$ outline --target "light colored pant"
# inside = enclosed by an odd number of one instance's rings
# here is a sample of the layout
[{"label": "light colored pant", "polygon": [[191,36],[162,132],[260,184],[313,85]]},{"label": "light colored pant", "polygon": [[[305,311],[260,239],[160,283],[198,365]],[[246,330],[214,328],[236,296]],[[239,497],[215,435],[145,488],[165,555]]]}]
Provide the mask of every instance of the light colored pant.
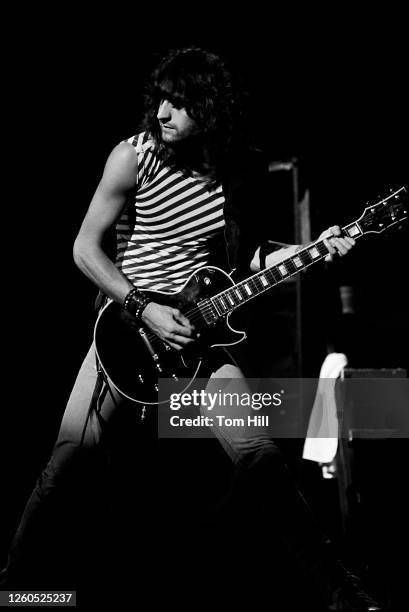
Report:
[{"label": "light colored pant", "polygon": [[[89,449],[100,444],[104,437],[104,433],[110,421],[114,418],[122,403],[121,396],[112,385],[103,384],[98,409],[88,414],[90,402],[97,380],[96,362],[94,350],[92,345],[82,365],[75,383],[65,411],[49,467],[58,472],[64,470],[64,466],[80,448]],[[236,428],[214,425],[213,431],[234,463],[246,456],[272,444],[265,432],[256,433],[254,428],[245,428],[238,433]],[[220,366],[221,361],[219,355],[217,369],[211,374],[205,392],[214,392],[220,389],[222,381],[224,391],[250,391],[244,376],[240,369],[226,352],[226,362],[231,361]],[[212,415],[223,415],[230,416],[226,407],[215,405],[212,411]],[[241,408],[240,415],[250,414],[250,408]]]},{"label": "light colored pant", "polygon": [[[249,426],[239,427],[224,424],[229,420],[242,420],[247,424],[247,417],[257,415],[248,405],[231,405],[227,402],[216,403],[209,413],[202,405],[201,412],[203,416],[210,416],[213,420],[212,430],[233,462],[237,464],[241,462],[249,463],[253,456],[258,453],[269,452],[276,448],[265,428]],[[251,395],[251,389],[240,368],[232,363],[226,363],[212,373],[205,389],[206,393],[224,395],[237,394],[242,398],[246,393]]]}]

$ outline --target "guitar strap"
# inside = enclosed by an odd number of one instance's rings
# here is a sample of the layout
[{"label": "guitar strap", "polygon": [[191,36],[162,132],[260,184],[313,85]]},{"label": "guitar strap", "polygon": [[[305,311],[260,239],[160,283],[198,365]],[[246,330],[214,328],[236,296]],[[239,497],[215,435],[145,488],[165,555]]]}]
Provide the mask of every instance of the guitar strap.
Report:
[{"label": "guitar strap", "polygon": [[[106,425],[101,416],[101,407],[108,390],[115,404],[117,403],[113,395],[103,370],[97,356],[95,356],[96,360],[97,379],[89,405],[81,436],[80,446],[83,445],[86,429],[91,415],[94,412],[99,421],[102,428]],[[103,387],[105,382],[105,388]]]}]

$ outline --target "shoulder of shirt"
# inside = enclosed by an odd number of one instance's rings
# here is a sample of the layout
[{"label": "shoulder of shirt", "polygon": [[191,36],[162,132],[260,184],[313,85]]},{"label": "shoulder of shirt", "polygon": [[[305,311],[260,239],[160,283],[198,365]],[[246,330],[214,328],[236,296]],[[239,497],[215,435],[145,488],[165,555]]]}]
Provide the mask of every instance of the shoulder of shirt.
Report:
[{"label": "shoulder of shirt", "polygon": [[154,150],[155,146],[155,143],[152,137],[146,132],[141,132],[126,139],[124,142],[127,142],[132,145],[135,149],[137,153],[143,153],[149,150]]}]

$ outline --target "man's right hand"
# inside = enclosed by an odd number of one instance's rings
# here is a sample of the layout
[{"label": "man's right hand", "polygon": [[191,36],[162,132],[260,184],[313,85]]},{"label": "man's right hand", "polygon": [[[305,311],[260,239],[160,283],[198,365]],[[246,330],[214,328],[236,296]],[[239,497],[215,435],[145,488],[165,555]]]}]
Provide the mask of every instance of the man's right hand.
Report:
[{"label": "man's right hand", "polygon": [[177,350],[181,350],[194,341],[195,334],[195,328],[185,316],[177,309],[167,306],[158,304],[150,301],[143,311],[142,316],[142,321],[159,337],[168,345]]}]

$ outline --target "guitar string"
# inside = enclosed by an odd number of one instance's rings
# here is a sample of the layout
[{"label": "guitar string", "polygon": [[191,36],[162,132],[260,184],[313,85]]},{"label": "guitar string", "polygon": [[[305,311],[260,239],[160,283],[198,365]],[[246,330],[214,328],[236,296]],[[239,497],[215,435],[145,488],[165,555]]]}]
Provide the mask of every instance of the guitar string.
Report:
[{"label": "guitar string", "polygon": [[[235,289],[242,289],[246,283],[258,292],[256,294],[243,296],[245,301],[263,293],[283,280],[298,273],[298,269],[293,262],[294,257],[298,257],[302,260],[307,255],[307,251],[315,247],[318,251],[321,259],[328,253],[328,249],[322,241],[311,245],[286,260],[269,269],[261,271],[252,277],[239,282],[235,285],[224,290],[212,298],[208,298],[209,304],[201,307],[197,306],[191,310],[184,313],[193,324],[196,321],[203,321],[204,315],[216,311],[217,315],[220,316],[216,306],[210,302],[216,299],[220,296],[229,292]],[[277,280],[276,275],[272,270],[280,265],[289,264],[290,262],[295,270],[284,276],[280,275]],[[259,277],[263,275],[269,277],[274,277],[269,281],[273,280],[274,284],[270,284],[266,287],[262,286],[261,292],[257,286],[256,279],[262,285]],[[318,261],[318,258],[313,258],[309,254],[307,258],[311,258],[307,263],[303,262],[303,268],[304,268]],[[151,332],[147,336],[150,342],[158,339],[160,343],[163,341]],[[234,303],[234,306],[238,306],[245,302]],[[228,310],[220,315],[229,314]]]},{"label": "guitar string", "polygon": [[[243,299],[247,301],[248,298],[254,297],[264,292],[285,279],[296,274],[300,271],[293,260],[297,256],[302,262],[304,268],[319,260],[317,258],[313,258],[309,254],[307,261],[303,261],[307,255],[306,251],[315,247],[319,253],[320,259],[328,253],[328,250],[323,242],[319,242],[311,245],[302,250],[298,254],[283,261],[272,268],[258,272],[257,274],[234,285],[225,289],[211,298],[206,299],[210,303],[183,313],[191,319],[196,315],[208,314],[216,308],[210,301],[229,295],[233,299],[231,292],[237,290],[242,294],[246,284],[257,291],[254,295],[249,295],[244,293]],[[278,274],[272,270],[280,265],[285,265],[289,268],[288,273],[283,276],[281,273]],[[261,276],[267,277],[270,282],[266,287],[260,279]],[[243,301],[237,302],[235,296],[233,307],[241,305]],[[274,284],[270,284],[272,280]]]},{"label": "guitar string", "polygon": [[[272,269],[261,271],[253,277],[244,280],[234,286],[228,288],[221,292],[222,294],[238,288],[242,289],[246,283],[258,291],[251,296],[245,295],[244,298],[246,300],[256,296],[273,287],[281,281],[297,273],[298,270],[290,257],[288,260],[283,260],[282,263],[291,262],[295,270],[284,277],[280,276],[277,280]],[[203,323],[204,315],[216,311],[219,316],[217,309],[210,301],[219,295],[218,294],[212,298],[208,298],[209,304],[201,307],[196,307],[191,310],[184,313],[193,324],[199,320]],[[265,288],[258,277],[263,275],[273,277],[274,284],[270,284]],[[306,249],[316,247],[318,251],[323,250],[323,253],[320,253],[320,259],[329,252],[323,243],[319,243],[310,247],[306,247]],[[147,334],[147,338],[153,343],[156,338],[160,343],[164,342],[157,336],[151,332]],[[312,259],[306,265],[304,262],[304,267],[318,261],[318,259]],[[261,292],[257,286],[256,279],[262,285]],[[234,303],[236,307],[245,302]],[[228,311],[221,315],[230,313]]]},{"label": "guitar string", "polygon": [[[275,266],[259,272],[254,276],[239,282],[239,283],[222,291],[208,300],[214,300],[237,289],[242,289],[245,284],[252,285],[257,291],[256,295],[258,295],[280,283],[281,281],[294,275],[301,271],[294,262],[294,259],[298,257],[303,263],[302,268],[306,268],[313,263],[317,262],[330,252],[329,251],[322,240],[307,246],[296,254],[284,260]],[[369,212],[360,219],[349,224],[342,228],[344,232],[353,226],[359,221],[363,221],[373,216],[373,212]],[[290,269],[288,274],[283,275],[275,273],[273,270],[281,265],[288,266]],[[264,286],[260,279],[261,276],[273,277],[274,285]],[[306,254],[315,247],[319,251],[320,257],[314,259],[310,254]],[[212,305],[201,307],[202,312],[207,313],[213,309]],[[246,300],[255,296],[245,294],[244,299]],[[232,307],[242,305],[241,301],[232,305]],[[257,286],[257,282],[260,282],[262,286],[260,291]],[[184,314],[193,314],[195,309]],[[358,238],[364,235],[364,232],[355,237]],[[400,190],[391,195],[395,196]],[[302,260],[308,258],[306,262]],[[226,312],[222,314],[228,314],[228,310]]]},{"label": "guitar string", "polygon": [[[293,256],[266,270],[260,271],[253,276],[223,290],[211,298],[207,298],[208,304],[201,307],[197,306],[183,314],[193,323],[205,320],[204,315],[209,314],[215,311],[218,316],[223,316],[231,311],[231,307],[225,312],[220,315],[216,306],[212,304],[212,300],[221,299],[223,295],[227,295],[231,292],[237,290],[241,293],[242,290],[246,284],[257,291],[254,295],[244,295],[244,301],[236,302],[232,305],[233,309],[239,306],[252,298],[265,292],[287,278],[293,276],[313,263],[317,262],[323,258],[329,252],[323,241],[319,241],[306,247]],[[280,265],[289,266],[295,269],[284,276],[280,275],[277,280],[274,269],[279,267]],[[268,279],[275,282],[265,287],[260,279],[261,276],[274,277]],[[163,342],[157,335],[151,332],[146,335],[151,342],[156,340]],[[318,249],[319,254],[319,258],[313,258],[309,253],[307,256],[308,251],[314,248]],[[302,269],[298,269],[293,260],[298,257],[303,263]],[[373,216],[371,212],[362,217],[359,221],[364,221]],[[344,227],[343,231],[352,226],[358,222],[352,222]],[[262,285],[261,290],[257,287],[257,281]],[[306,262],[304,261],[305,257],[311,258],[311,260]],[[364,233],[357,235],[356,238],[362,237]],[[233,296],[230,296],[233,300]]]}]

